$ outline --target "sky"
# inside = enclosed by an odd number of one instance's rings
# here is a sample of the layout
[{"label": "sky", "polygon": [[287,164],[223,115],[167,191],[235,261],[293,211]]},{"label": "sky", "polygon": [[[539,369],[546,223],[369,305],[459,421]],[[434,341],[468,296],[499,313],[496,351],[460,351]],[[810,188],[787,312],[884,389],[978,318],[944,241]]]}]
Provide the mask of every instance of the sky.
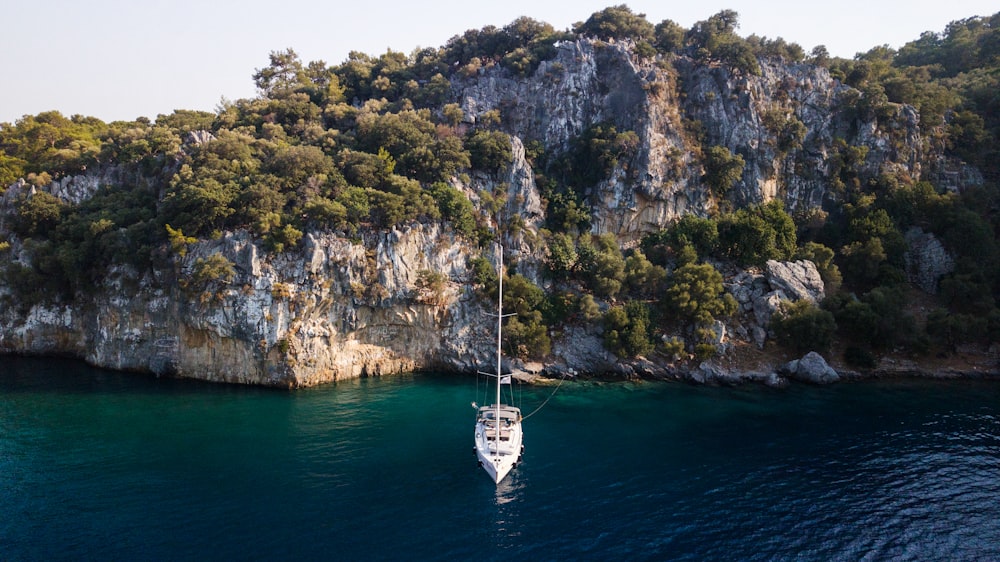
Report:
[{"label": "sky", "polygon": [[1000,10],[995,0],[841,0],[837,2],[812,2],[805,0],[705,0],[690,3],[659,0],[504,0],[489,3],[464,0],[382,0],[375,2],[331,0],[5,0],[3,31],[0,35],[0,124],[49,110],[97,117],[107,122],[168,114],[177,109],[214,111],[223,98],[231,100],[256,96],[252,74],[269,63],[269,52],[293,48],[304,62],[321,60],[331,65],[342,63],[353,50],[377,56],[390,49],[408,54],[417,48],[438,47],[465,31],[491,25],[501,27],[524,15],[564,31],[606,7],[623,3],[655,24],[668,18],[687,28],[727,8],[740,14],[738,33],[743,37],[753,34],[798,43],[807,51],[824,44],[831,55],[848,58],[884,43],[895,49],[929,31],[940,32],[952,21],[975,16],[988,16]]}]

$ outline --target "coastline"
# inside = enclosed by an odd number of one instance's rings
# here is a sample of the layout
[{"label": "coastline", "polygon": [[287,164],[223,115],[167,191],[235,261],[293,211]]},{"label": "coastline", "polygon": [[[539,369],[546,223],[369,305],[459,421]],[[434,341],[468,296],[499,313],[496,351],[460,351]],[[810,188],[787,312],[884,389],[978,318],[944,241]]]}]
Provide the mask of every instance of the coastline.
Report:
[{"label": "coastline", "polygon": [[[527,363],[515,362],[510,368],[511,375],[522,384],[538,386],[556,385],[562,382],[639,383],[672,382],[703,386],[726,387],[752,385],[782,388],[795,384],[822,386],[830,384],[883,380],[930,380],[949,381],[972,380],[1000,381],[1000,362],[994,352],[967,353],[958,358],[930,358],[925,362],[889,357],[884,357],[876,368],[865,370],[854,369],[840,362],[831,362],[828,367],[837,373],[837,380],[821,382],[798,377],[788,371],[788,364],[798,360],[771,363],[770,367],[760,362],[745,365],[742,369],[731,362],[724,366],[708,361],[695,365],[660,364],[647,360],[636,360],[619,363],[616,369],[588,373],[535,362]],[[177,380],[187,380],[227,385],[250,386],[291,390],[302,387],[263,384],[242,380],[227,380],[156,373],[147,369],[123,369],[102,365],[74,355],[65,353],[29,353],[0,350],[0,362],[6,357],[42,360],[59,360],[76,361],[94,368],[115,372]],[[442,372],[460,376],[474,376],[476,372],[439,366],[434,368],[392,373],[378,373],[363,375],[356,378],[387,377],[434,372]],[[322,386],[348,379],[337,379],[313,386]]]}]

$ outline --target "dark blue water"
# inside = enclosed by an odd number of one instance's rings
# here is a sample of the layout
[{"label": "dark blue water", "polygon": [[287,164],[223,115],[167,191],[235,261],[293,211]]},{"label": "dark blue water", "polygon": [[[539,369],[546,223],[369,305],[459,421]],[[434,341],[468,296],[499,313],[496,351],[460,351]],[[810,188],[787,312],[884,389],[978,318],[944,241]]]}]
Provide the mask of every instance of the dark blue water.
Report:
[{"label": "dark blue water", "polygon": [[[0,560],[441,559],[641,559],[740,560],[809,559],[1000,560],[1000,382],[872,382],[816,387],[719,389],[672,384],[565,384],[542,411],[526,421],[526,460],[498,489],[476,465],[472,444],[474,379],[423,375],[362,380],[291,392],[156,379],[93,369],[71,362],[0,358]],[[550,388],[525,389],[522,407],[528,412],[548,396]]]}]

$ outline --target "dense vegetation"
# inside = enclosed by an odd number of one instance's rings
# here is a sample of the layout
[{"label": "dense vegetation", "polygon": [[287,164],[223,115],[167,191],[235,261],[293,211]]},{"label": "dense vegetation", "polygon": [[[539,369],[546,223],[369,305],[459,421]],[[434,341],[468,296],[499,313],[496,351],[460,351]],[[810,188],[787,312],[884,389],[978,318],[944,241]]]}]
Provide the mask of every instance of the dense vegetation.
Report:
[{"label": "dense vegetation", "polygon": [[[624,358],[650,354],[707,357],[715,353],[715,321],[736,311],[719,269],[760,266],[769,259],[810,259],[818,265],[830,296],[820,307],[799,303],[777,315],[771,328],[782,345],[795,350],[826,350],[839,340],[847,359],[860,366],[871,365],[873,354],[895,350],[950,352],[963,343],[1000,341],[1000,246],[1000,197],[1000,15],[952,22],[943,33],[927,33],[897,51],[879,46],[850,60],[831,58],[821,45],[810,52],[780,39],[737,36],[738,14],[727,9],[686,29],[668,19],[655,25],[624,6],[614,6],[563,32],[529,18],[459,34],[441,48],[375,56],[354,52],[340,65],[301,61],[292,49],[271,53],[269,64],[252,75],[260,95],[222,103],[216,112],[179,111],[150,120],[106,123],[94,118],[47,112],[0,125],[0,187],[22,179],[36,187],[92,170],[117,170],[120,178],[77,205],[41,191],[15,200],[0,253],[19,240],[26,261],[5,259],[4,279],[22,308],[47,299],[70,299],[89,290],[115,263],[143,270],[163,265],[193,241],[236,229],[248,229],[274,253],[295,249],[306,231],[332,231],[355,237],[361,230],[443,220],[473,243],[489,242],[500,194],[476,193],[477,206],[451,179],[475,175],[494,179],[512,159],[511,144],[498,111],[481,117],[472,126],[449,96],[451,81],[471,78],[491,66],[524,77],[556,53],[556,43],[581,37],[633,41],[635,54],[667,64],[680,55],[744,75],[759,75],[764,58],[821,65],[859,92],[853,109],[860,115],[884,121],[898,102],[916,107],[926,140],[979,169],[985,179],[983,186],[953,194],[899,174],[868,177],[859,171],[866,147],[837,142],[831,190],[841,198],[838,207],[789,215],[779,202],[734,210],[723,203],[716,217],[685,216],[624,253],[613,235],[591,235],[589,189],[636,155],[639,137],[610,123],[595,123],[565,147],[547,147],[527,138],[527,149],[546,208],[547,290],[514,273],[507,282],[510,309],[518,313],[507,330],[509,350],[523,356],[548,354],[550,331],[571,322],[603,322],[607,348]],[[923,318],[909,315],[904,233],[914,225],[937,236],[956,259],[956,271],[941,281],[941,293]],[[744,158],[721,146],[702,146],[703,181],[722,204],[742,173]],[[764,125],[778,132],[780,151],[795,150],[805,134],[800,121],[765,113]],[[232,267],[217,261],[199,263],[193,283],[233,276]],[[477,285],[488,291],[495,282],[486,263],[473,262]],[[422,281],[429,290],[443,281],[429,274]]]}]

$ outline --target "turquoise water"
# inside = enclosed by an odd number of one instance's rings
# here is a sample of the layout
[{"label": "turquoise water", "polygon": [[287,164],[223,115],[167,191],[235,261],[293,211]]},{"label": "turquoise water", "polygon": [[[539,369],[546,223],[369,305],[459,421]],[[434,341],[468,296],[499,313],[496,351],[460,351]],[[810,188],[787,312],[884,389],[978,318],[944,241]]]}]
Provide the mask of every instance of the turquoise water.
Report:
[{"label": "turquoise water", "polygon": [[[853,383],[824,388],[706,388],[675,384],[565,384],[543,410],[525,422],[525,461],[498,489],[476,465],[472,444],[476,382],[471,378],[425,375],[360,380],[292,392],[157,379],[92,369],[71,361],[0,358],[0,560],[133,560],[334,559],[340,560],[661,559],[829,559],[1000,560],[1000,383],[907,381]],[[521,404],[526,413],[546,399],[550,388],[524,389]]]}]

